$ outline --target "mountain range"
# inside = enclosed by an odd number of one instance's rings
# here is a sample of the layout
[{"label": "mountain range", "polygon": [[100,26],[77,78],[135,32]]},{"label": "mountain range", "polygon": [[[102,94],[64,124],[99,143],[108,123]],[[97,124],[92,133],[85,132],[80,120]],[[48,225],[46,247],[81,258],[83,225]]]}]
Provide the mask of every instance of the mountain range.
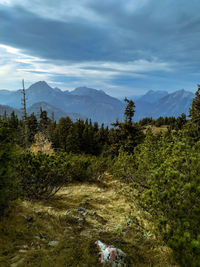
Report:
[{"label": "mountain range", "polygon": [[[123,121],[123,114],[125,106],[125,103],[116,98],[110,96],[103,91],[85,87],[79,87],[72,91],[63,91],[58,88],[51,88],[44,80],[31,85],[26,91],[27,105],[27,110],[28,114],[34,113],[38,116],[40,112],[40,107],[48,112],[50,118],[54,112],[54,118],[57,120],[62,117],[68,116],[74,121],[79,118],[83,119],[90,118],[94,121],[108,125],[116,120],[116,118]],[[184,90],[180,90],[170,94],[165,91],[155,91],[151,90],[145,94],[137,97],[134,100],[136,106],[136,110],[134,120],[137,121],[145,117],[157,118],[161,116],[178,116],[182,113],[188,113],[194,94]],[[14,91],[4,90],[0,90],[0,114],[4,114],[5,109],[8,115],[14,110],[17,115],[21,117],[22,113],[21,109],[22,105],[22,90],[21,89]]]},{"label": "mountain range", "polygon": [[151,117],[155,119],[161,116],[164,117],[168,117],[172,116],[177,117],[182,113],[189,114],[189,109],[191,105],[193,99],[195,95],[193,93],[186,91],[182,89],[169,94],[168,92],[164,91],[148,91],[147,93],[136,100],[135,101],[136,111],[135,116],[135,120],[137,121],[145,117]]},{"label": "mountain range", "polygon": [[[48,111],[48,115],[51,116],[52,112],[54,112],[55,119],[59,119],[60,117],[67,116],[71,117],[74,120],[78,118],[87,119],[85,118],[90,118],[94,121],[101,123],[109,124],[113,122],[118,118],[122,120],[123,116],[124,104],[119,100],[106,94],[106,93],[101,90],[98,90],[85,87],[80,87],[71,92],[67,91],[63,91],[58,88],[53,88],[49,86],[46,82],[40,81],[30,86],[26,91],[27,104],[28,110],[27,108],[28,114],[33,112],[37,114],[40,112],[40,106],[44,109]],[[19,112],[22,105],[22,90],[12,91],[4,90],[0,90],[0,97],[1,111],[2,109],[2,104],[13,108]],[[6,106],[5,109],[9,109]],[[10,110],[8,110],[9,115]]]}]

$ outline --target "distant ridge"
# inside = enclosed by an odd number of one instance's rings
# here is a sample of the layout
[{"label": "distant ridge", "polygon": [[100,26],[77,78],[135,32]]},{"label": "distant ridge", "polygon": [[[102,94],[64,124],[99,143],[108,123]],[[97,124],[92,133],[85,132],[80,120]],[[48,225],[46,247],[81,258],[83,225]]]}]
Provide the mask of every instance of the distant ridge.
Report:
[{"label": "distant ridge", "polygon": [[[48,85],[45,81],[40,81],[31,85],[26,91],[27,103],[27,107],[30,109],[31,106],[37,103],[42,102],[49,110],[52,114],[53,107],[58,118],[67,114],[71,114],[72,117],[90,118],[94,121],[101,123],[109,124],[116,120],[116,118],[122,119],[123,115],[124,104],[119,100],[115,98],[108,95],[104,91],[85,87],[80,87],[71,92],[66,91],[62,91],[58,88],[53,88]],[[21,108],[21,90],[16,91],[12,91],[0,90],[0,104],[9,106],[17,109]],[[6,94],[10,94],[8,98]]]},{"label": "distant ridge", "polygon": [[[191,105],[192,101],[194,97],[194,94],[183,89],[182,89],[169,94],[165,92],[166,95],[162,97],[161,91],[158,91],[158,96],[156,91],[150,91],[148,92],[137,100],[135,102],[136,107],[135,120],[139,120],[145,117],[151,117],[155,119],[161,116],[164,117],[169,116],[167,117],[172,116],[177,117],[183,113],[188,114],[189,114],[189,109]],[[150,96],[149,98],[147,97]]]},{"label": "distant ridge", "polygon": [[[47,110],[49,117],[54,111],[54,115],[57,120],[61,117],[68,116],[74,120],[78,118],[91,118],[93,122],[96,121],[100,124],[103,123],[107,125],[117,120],[115,119],[123,120],[123,115],[125,104],[118,99],[108,95],[104,91],[86,87],[79,87],[70,92],[68,91],[63,91],[58,88],[52,88],[44,81],[40,81],[33,84],[26,90],[28,113],[34,112],[38,113],[40,106]],[[142,96],[135,98],[136,111],[134,117],[134,121],[137,121],[145,117],[151,117],[155,119],[161,116],[172,116],[176,117],[184,113],[188,114],[189,110],[194,94],[183,89],[169,94],[167,91],[155,91],[151,90]],[[0,90],[0,104],[6,106],[6,107],[1,106],[1,112],[6,109],[9,115],[11,110],[14,110],[20,114],[21,102],[21,90],[12,91],[4,90]]]}]

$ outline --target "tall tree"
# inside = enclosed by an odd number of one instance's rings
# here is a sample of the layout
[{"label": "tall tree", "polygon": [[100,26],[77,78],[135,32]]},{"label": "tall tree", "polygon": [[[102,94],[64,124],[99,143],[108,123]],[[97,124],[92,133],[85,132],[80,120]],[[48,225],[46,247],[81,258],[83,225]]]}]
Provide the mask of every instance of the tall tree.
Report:
[{"label": "tall tree", "polygon": [[124,100],[127,104],[127,105],[124,112],[125,120],[125,121],[127,124],[131,124],[132,123],[132,119],[134,115],[135,111],[135,105],[133,101],[132,100],[128,100],[126,97]]},{"label": "tall tree", "polygon": [[200,84],[198,84],[198,89],[195,94],[195,96],[192,102],[192,106],[189,112],[189,116],[191,117],[192,124],[193,122],[197,128],[200,129]]}]

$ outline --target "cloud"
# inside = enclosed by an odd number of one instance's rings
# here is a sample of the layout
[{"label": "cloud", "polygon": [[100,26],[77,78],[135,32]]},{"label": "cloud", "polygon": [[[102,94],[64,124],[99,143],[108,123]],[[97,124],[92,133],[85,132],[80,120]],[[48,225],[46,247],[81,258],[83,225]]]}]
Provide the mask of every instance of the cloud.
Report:
[{"label": "cloud", "polygon": [[[121,93],[125,89],[129,91],[134,87],[138,90],[151,89],[178,89],[185,83],[188,88],[193,84],[197,83],[200,57],[199,49],[200,43],[200,17],[199,12],[200,2],[196,0],[178,2],[170,0],[166,1],[152,0],[118,0],[116,5],[116,0],[84,0],[80,1],[70,0],[63,1],[45,0],[41,1],[37,0],[0,0],[0,41],[2,53],[0,55],[0,77],[5,81],[4,86],[9,84],[9,77],[13,83],[23,75],[30,83],[40,79],[45,79],[50,82],[60,84],[62,88],[69,89],[84,84],[91,87],[96,86],[103,89],[111,87],[116,95],[118,89]],[[15,70],[14,74],[10,75]]]},{"label": "cloud", "polygon": [[[0,52],[4,60],[0,66],[0,77],[2,84],[10,83],[18,80],[17,85],[23,77],[28,84],[38,80],[45,80],[53,84],[59,84],[62,89],[72,89],[83,84],[91,87],[92,86],[108,90],[108,87],[113,88],[113,87],[118,88],[114,81],[119,81],[119,76],[121,81],[125,80],[129,81],[136,79],[147,78],[150,73],[157,71],[171,72],[173,67],[164,62],[160,62],[155,59],[153,61],[139,60],[131,62],[108,62],[104,61],[98,62],[94,61],[92,62],[88,61],[82,62],[66,62],[66,64],[59,64],[59,62],[52,62],[25,54],[18,49],[3,45],[0,45]],[[15,73],[11,77],[10,73]],[[124,81],[124,85],[128,83]]]}]

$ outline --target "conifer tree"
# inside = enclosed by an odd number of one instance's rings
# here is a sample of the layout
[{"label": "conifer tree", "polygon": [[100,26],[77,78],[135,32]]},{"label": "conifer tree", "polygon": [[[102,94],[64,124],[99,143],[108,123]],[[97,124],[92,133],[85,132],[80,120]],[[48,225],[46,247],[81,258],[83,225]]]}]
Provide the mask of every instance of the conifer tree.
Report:
[{"label": "conifer tree", "polygon": [[125,120],[125,121],[127,124],[131,124],[132,123],[132,119],[134,115],[135,111],[134,108],[135,110],[135,105],[133,101],[132,100],[128,100],[126,97],[124,100],[127,104],[127,105],[124,112]]},{"label": "conifer tree", "polygon": [[200,128],[200,84],[198,84],[198,89],[195,94],[195,96],[192,102],[192,106],[189,112],[189,115],[191,118],[192,123],[194,123],[195,127],[196,125],[199,130]]}]

